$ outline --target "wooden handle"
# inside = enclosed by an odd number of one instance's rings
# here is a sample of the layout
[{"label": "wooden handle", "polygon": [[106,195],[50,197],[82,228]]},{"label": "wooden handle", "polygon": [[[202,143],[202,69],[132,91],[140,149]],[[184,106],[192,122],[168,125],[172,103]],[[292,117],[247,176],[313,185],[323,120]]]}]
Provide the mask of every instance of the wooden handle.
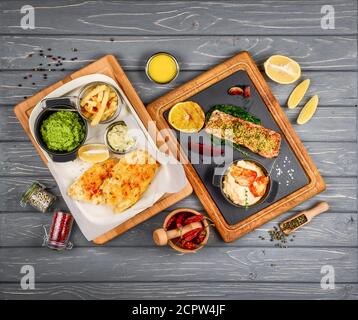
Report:
[{"label": "wooden handle", "polygon": [[153,233],[153,239],[156,244],[160,246],[167,245],[168,241],[169,240],[179,237],[190,231],[194,229],[200,228],[204,227],[203,226],[201,222],[194,222],[187,225],[182,228],[175,229],[167,231],[166,230],[162,228],[156,229]]},{"label": "wooden handle", "polygon": [[312,208],[307,210],[303,212],[306,216],[307,218],[307,220],[311,220],[311,219],[319,214],[324,212],[328,210],[329,210],[329,206],[327,202],[323,201],[324,202],[321,202]]},{"label": "wooden handle", "polygon": [[[317,215],[326,211],[330,208],[327,202],[320,202],[320,203],[310,209],[301,212],[280,223],[279,226],[282,231],[285,235],[288,235],[293,232],[305,225],[312,220],[313,217],[317,216]],[[308,219],[303,223],[295,227],[287,227],[287,223],[288,224],[293,220],[294,220],[300,216],[304,216],[303,215]]]}]

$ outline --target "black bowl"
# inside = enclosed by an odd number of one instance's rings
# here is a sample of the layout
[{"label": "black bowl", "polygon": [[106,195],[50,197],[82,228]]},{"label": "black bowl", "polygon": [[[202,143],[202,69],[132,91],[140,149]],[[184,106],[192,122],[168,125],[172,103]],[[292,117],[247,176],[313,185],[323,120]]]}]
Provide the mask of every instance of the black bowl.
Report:
[{"label": "black bowl", "polygon": [[[267,199],[272,190],[272,183],[273,183],[269,173],[268,172],[264,166],[259,162],[255,160],[247,158],[243,158],[234,161],[228,165],[222,170],[221,174],[217,176],[213,175],[213,185],[219,187],[223,196],[228,202],[234,206],[241,208],[253,207],[262,203]],[[241,160],[251,162],[260,167],[263,172],[265,176],[269,178],[269,182],[266,189],[265,193],[258,201],[254,203],[249,206],[245,206],[238,204],[234,203],[225,193],[223,190],[223,186],[224,180],[230,167],[235,164]]]},{"label": "black bowl", "polygon": [[[34,130],[35,138],[37,142],[43,150],[45,150],[54,162],[66,162],[71,161],[76,159],[78,150],[85,142],[87,137],[88,129],[87,123],[76,110],[71,99],[67,98],[59,98],[57,99],[51,99],[43,101],[44,107],[37,117],[35,121]],[[59,111],[58,109],[70,109],[72,110],[67,112],[74,112],[78,114],[80,119],[84,125],[85,131],[85,135],[82,142],[73,150],[69,152],[65,152],[49,150],[45,142],[43,141],[40,129],[43,122],[45,120],[52,114]]]}]

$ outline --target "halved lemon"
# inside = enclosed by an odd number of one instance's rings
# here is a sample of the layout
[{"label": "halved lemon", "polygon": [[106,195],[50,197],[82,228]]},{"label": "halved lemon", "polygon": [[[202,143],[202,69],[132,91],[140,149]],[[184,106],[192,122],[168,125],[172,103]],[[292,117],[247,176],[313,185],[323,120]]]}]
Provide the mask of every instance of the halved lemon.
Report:
[{"label": "halved lemon", "polygon": [[317,95],[312,96],[310,99],[305,105],[302,109],[297,119],[297,123],[301,125],[306,123],[311,119],[315,112],[316,111],[319,99]]},{"label": "halved lemon", "polygon": [[296,107],[300,102],[304,96],[307,91],[310,84],[310,80],[308,79],[307,79],[303,81],[298,85],[296,87],[292,92],[289,97],[287,105],[288,105],[288,108],[292,109]]},{"label": "halved lemon", "polygon": [[109,157],[109,151],[105,145],[101,144],[88,144],[79,148],[78,153],[79,158],[84,161],[87,162],[96,163],[104,161],[108,159]]},{"label": "halved lemon", "polygon": [[187,101],[185,102],[181,102],[174,105],[171,109],[169,113],[168,119],[170,124],[176,129],[183,132],[199,132],[204,125],[205,119],[205,114],[200,105],[192,101]]},{"label": "halved lemon", "polygon": [[272,55],[264,64],[264,68],[266,73],[269,78],[278,83],[283,84],[290,84],[294,82],[300,78],[301,74],[301,70],[300,66],[297,62],[290,58],[286,56],[280,55]]}]

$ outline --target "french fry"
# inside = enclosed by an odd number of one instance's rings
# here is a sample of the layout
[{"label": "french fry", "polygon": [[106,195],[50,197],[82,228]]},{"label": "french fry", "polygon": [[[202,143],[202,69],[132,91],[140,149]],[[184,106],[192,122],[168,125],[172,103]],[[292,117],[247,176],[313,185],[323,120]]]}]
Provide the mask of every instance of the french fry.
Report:
[{"label": "french fry", "polygon": [[92,126],[94,126],[98,125],[101,120],[103,114],[107,105],[108,100],[110,92],[110,88],[107,88],[105,92],[104,93],[103,100],[102,100],[98,110],[93,119],[91,123]]},{"label": "french fry", "polygon": [[87,94],[81,101],[81,106],[82,106],[88,102],[91,98],[98,94],[102,91],[106,90],[106,85],[98,85]]},{"label": "french fry", "polygon": [[93,115],[87,111],[86,110],[82,110],[83,115],[87,118],[90,119]]},{"label": "french fry", "polygon": [[97,99],[97,101],[102,101],[103,99],[104,91],[100,91],[102,92],[99,92]]}]

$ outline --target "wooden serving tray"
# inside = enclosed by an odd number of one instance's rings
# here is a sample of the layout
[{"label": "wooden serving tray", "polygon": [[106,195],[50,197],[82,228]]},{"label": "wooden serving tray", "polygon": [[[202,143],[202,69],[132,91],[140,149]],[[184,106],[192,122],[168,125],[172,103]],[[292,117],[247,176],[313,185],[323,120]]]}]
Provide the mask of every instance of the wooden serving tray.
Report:
[{"label": "wooden serving tray", "polygon": [[[31,134],[29,126],[29,118],[33,109],[43,98],[56,89],[68,82],[76,78],[95,73],[100,73],[108,76],[116,80],[118,84],[121,88],[134,108],[146,128],[151,119],[143,104],[115,57],[111,55],[106,55],[95,62],[77,71],[60,81],[50,86],[15,106],[14,111],[18,119],[46,165],[47,165],[47,159]],[[143,222],[191,194],[193,189],[189,183],[180,192],[173,194],[166,194],[151,207],[145,210],[111,230],[93,240],[94,244],[103,244],[130,229]],[[163,145],[164,142],[158,132],[149,131],[154,141],[159,145]]]},{"label": "wooden serving tray", "polygon": [[[218,205],[218,196],[208,182],[203,183],[204,175],[199,176],[199,167],[190,163],[186,154],[178,141],[175,133],[171,130],[165,130],[167,136],[166,145],[171,149],[171,153],[177,155],[178,159],[182,161],[189,180],[208,214],[214,222],[224,241],[230,242],[240,237],[315,195],[325,189],[325,183],[277,101],[271,92],[266,82],[248,52],[243,52],[208,71],[151,103],[147,107],[149,113],[156,122],[158,130],[171,128],[166,119],[167,111],[176,103],[192,99],[197,102],[210,100],[210,91],[216,95],[222,92],[217,89],[224,82],[234,82],[233,78],[238,77],[245,73],[247,80],[254,86],[256,101],[260,101],[263,108],[267,106],[266,117],[280,131],[285,144],[285,151],[289,150],[303,175],[306,175],[304,183],[298,184],[297,189],[282,188],[287,194],[262,207],[258,205],[255,210],[246,214],[239,222],[228,223],[238,211],[235,206],[228,207],[221,203],[220,207],[225,209],[226,219]],[[218,101],[217,96],[211,96],[213,101]],[[251,101],[251,107],[255,105],[255,101]],[[242,216],[246,213],[241,211]]]}]

